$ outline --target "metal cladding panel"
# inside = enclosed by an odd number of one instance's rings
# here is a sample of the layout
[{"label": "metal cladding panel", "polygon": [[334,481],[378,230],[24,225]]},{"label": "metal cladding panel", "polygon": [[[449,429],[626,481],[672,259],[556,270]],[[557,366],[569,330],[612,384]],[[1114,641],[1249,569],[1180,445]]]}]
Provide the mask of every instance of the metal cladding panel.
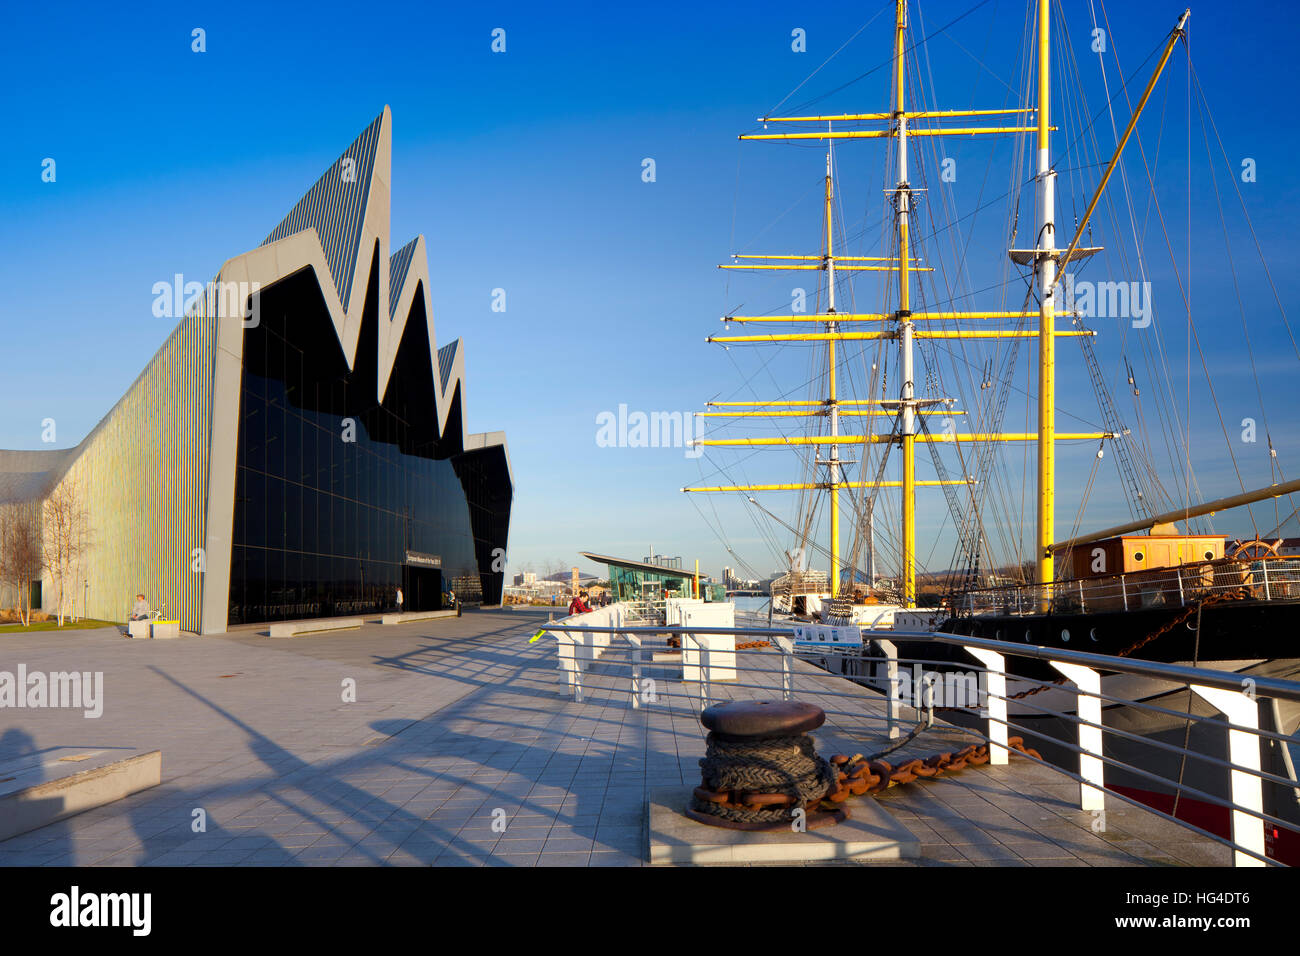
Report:
[{"label": "metal cladding panel", "polygon": [[409,242],[390,257],[389,308],[389,316],[390,322],[394,316],[412,260],[415,249],[419,241],[418,237]]},{"label": "metal cladding panel", "polygon": [[320,240],[332,278],[340,299],[346,306],[349,301],[367,199],[382,123],[381,114],[327,171],[261,245],[265,245],[313,227]]},{"label": "metal cladding panel", "polygon": [[456,355],[457,343],[453,342],[437,350],[440,385],[445,394],[448,390],[454,361]]},{"label": "metal cladding panel", "polygon": [[[136,593],[144,593],[152,608],[163,609],[165,618],[180,620],[181,630],[198,631],[203,576],[196,570],[193,552],[203,544],[211,405],[215,319],[192,313],[178,326],[124,396],[79,447],[75,458],[58,483],[74,482],[89,519],[92,541],[75,580],[68,585],[68,607],[103,620],[126,621]],[[51,589],[46,609],[52,608],[55,596]]]}]

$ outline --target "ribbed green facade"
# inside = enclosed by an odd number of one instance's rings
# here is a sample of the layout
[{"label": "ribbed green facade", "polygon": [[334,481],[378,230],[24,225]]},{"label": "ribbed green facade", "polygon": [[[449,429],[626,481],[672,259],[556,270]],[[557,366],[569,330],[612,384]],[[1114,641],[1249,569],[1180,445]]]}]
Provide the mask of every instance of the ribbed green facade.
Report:
[{"label": "ribbed green facade", "polygon": [[[178,326],[120,401],[79,447],[76,458],[61,482],[74,481],[90,521],[92,541],[75,582],[68,582],[68,606],[93,618],[122,621],[128,617],[136,593],[144,593],[152,608],[162,609],[164,618],[179,619],[181,630],[199,631],[202,580],[194,552],[203,545],[216,320],[202,314],[201,307]],[[46,582],[51,591],[43,604],[53,609],[53,582]]]}]

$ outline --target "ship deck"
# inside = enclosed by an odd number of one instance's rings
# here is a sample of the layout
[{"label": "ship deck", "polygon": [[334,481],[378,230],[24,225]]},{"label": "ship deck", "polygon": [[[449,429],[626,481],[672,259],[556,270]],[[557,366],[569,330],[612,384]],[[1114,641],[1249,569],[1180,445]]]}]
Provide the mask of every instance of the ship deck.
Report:
[{"label": "ship deck", "polygon": [[[529,643],[546,611],[485,610],[454,618],[277,639],[250,628],[223,636],[128,642],[109,630],[7,635],[0,644],[0,669],[103,671],[104,715],[93,721],[70,709],[10,709],[0,744],[0,762],[62,746],[123,746],[162,750],[162,785],[0,843],[0,865],[240,865],[647,866],[646,799],[652,790],[697,785],[705,741],[693,688],[648,665],[659,699],[634,710],[628,706],[626,669],[597,662],[584,677],[586,700],[577,704],[564,693],[552,639]],[[1103,822],[1071,805],[1077,785],[1048,768],[1014,756],[1008,766],[987,766],[894,788],[875,798],[921,841],[920,859],[862,862],[866,866],[1060,866],[1227,865],[1229,849],[1112,797]],[[874,751],[883,747],[883,702],[841,678],[814,677],[812,664],[797,664],[796,697],[840,711],[815,735],[820,753]],[[891,760],[959,748],[973,738],[946,724],[925,732]],[[779,696],[715,683],[714,699]],[[195,809],[203,809],[207,829],[194,833]],[[355,682],[355,702],[343,701],[348,679]],[[853,700],[824,696],[830,692],[854,692]]]}]

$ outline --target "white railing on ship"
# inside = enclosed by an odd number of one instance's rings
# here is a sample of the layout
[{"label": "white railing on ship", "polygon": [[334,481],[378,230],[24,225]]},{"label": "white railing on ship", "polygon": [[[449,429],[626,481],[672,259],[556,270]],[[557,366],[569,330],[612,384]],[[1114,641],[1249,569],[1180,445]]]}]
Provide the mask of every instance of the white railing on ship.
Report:
[{"label": "white railing on ship", "polygon": [[[1293,829],[1296,824],[1263,811],[1263,781],[1299,792],[1296,781],[1262,771],[1261,750],[1267,740],[1286,745],[1296,739],[1260,727],[1259,706],[1261,698],[1300,702],[1300,682],[1240,675],[1229,672],[934,632],[890,632],[890,638],[870,640],[881,656],[850,655],[843,647],[796,648],[790,627],[608,627],[549,621],[542,629],[556,639],[560,667],[569,692],[578,703],[585,699],[583,672],[593,665],[628,668],[628,701],[634,710],[643,705],[643,639],[677,634],[681,639],[684,660],[698,676],[695,695],[702,710],[713,700],[715,686],[770,691],[778,688],[785,700],[794,694],[795,663],[840,656],[883,666],[886,709],[884,718],[825,707],[826,714],[881,721],[888,739],[900,737],[902,702],[898,666],[907,662],[952,668],[952,661],[899,657],[895,645],[901,640],[960,646],[982,664],[973,669],[987,676],[978,715],[987,721],[982,737],[989,743],[992,765],[1009,763],[1009,730],[1017,731],[1032,748],[1036,737],[1080,755],[1079,774],[1043,760],[1035,761],[1079,783],[1079,809],[1104,813],[1106,795],[1150,812],[1233,850],[1234,865],[1261,866],[1277,863],[1266,856],[1265,824]],[[1101,692],[1100,677],[1102,671],[1148,677],[1187,688],[1224,716],[1229,742],[1229,761],[1101,724],[1103,702],[1125,705],[1180,719],[1210,721],[1216,718],[1177,711]],[[1007,718],[1007,656],[1042,660],[1053,666],[1074,687],[1075,711],[1056,711],[1022,699],[1017,704],[1076,726],[1077,742],[1072,744]],[[1104,734],[1135,741],[1222,769],[1229,776],[1228,799],[1181,784],[1118,760],[1105,751]],[[1172,787],[1181,794],[1230,810],[1232,838],[1210,832],[1105,786],[1107,766]],[[582,654],[582,643],[598,638],[623,640],[629,653],[625,662]],[[739,638],[768,640],[771,649],[727,649],[706,638]],[[799,669],[799,676],[845,681],[858,688],[848,677],[814,666]],[[779,683],[745,683],[738,680],[741,672],[779,674]],[[862,699],[864,688],[853,692],[816,690],[817,697]],[[774,650],[780,657],[776,668],[756,666]],[[1057,686],[1049,682],[1019,678],[1037,686]],[[932,708],[917,709],[932,718]]]},{"label": "white railing on ship", "polygon": [[1147,571],[1101,577],[1057,581],[1049,585],[1013,585],[967,591],[961,595],[958,610],[968,614],[996,613],[1015,614],[1040,613],[1046,605],[1054,613],[1096,613],[1192,605],[1217,595],[1245,590],[1254,599],[1269,600],[1300,598],[1300,560],[1276,559],[1259,559],[1254,561],[1214,562],[1187,565],[1160,571]]}]

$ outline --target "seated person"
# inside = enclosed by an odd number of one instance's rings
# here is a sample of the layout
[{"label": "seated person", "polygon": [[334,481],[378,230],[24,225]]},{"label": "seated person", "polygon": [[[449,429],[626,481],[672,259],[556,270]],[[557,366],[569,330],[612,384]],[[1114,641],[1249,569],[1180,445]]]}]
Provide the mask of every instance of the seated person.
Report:
[{"label": "seated person", "polygon": [[143,594],[137,594],[128,621],[128,625],[124,633],[126,637],[131,637],[131,631],[130,624],[139,621],[145,621],[149,620],[150,614],[150,608]]}]

